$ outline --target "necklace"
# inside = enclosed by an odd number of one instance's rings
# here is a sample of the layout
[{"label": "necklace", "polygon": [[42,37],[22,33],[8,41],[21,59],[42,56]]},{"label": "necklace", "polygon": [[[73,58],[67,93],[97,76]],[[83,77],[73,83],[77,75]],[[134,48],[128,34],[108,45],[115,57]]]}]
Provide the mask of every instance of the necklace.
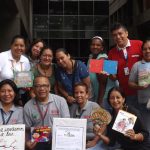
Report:
[{"label": "necklace", "polygon": [[52,73],[51,66],[46,67],[48,68],[44,67],[41,67],[43,66],[39,64],[38,66],[38,70],[40,73],[42,75],[46,77],[50,77]]}]

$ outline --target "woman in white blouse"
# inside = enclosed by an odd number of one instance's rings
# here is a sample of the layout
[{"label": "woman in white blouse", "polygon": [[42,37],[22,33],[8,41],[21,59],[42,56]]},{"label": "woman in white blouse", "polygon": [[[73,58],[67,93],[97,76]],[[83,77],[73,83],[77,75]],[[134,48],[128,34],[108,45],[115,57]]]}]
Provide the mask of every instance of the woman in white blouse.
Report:
[{"label": "woman in white blouse", "polygon": [[25,40],[22,36],[18,35],[17,35],[13,37],[11,43],[10,50],[0,53],[0,81],[4,80],[5,79],[9,79],[13,80],[14,78],[14,74],[15,70],[16,72],[25,71],[29,71],[30,69],[30,64],[28,59],[24,56],[23,55],[25,51],[26,46],[25,45]]}]

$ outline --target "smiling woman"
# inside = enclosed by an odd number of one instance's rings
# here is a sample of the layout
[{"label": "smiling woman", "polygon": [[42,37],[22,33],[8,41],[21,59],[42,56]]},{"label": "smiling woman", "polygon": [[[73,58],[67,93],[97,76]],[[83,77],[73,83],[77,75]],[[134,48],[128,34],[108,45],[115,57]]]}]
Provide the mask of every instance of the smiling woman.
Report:
[{"label": "smiling woman", "polygon": [[41,76],[39,75],[47,77],[49,80],[51,87],[51,92],[53,93],[57,93],[56,88],[57,90],[55,82],[55,65],[56,64],[52,63],[53,59],[53,53],[52,49],[48,47],[45,47],[41,49],[39,56],[40,61],[33,67],[32,68],[32,72],[33,70],[34,77]]},{"label": "smiling woman", "polygon": [[56,73],[56,77],[58,84],[58,89],[61,95],[66,98],[68,104],[71,105],[75,103],[76,101],[73,95],[73,88],[75,84],[81,82],[85,83],[88,86],[89,90],[91,85],[90,80],[89,73],[87,68],[85,64],[82,62],[81,61],[72,59],[69,53],[63,48],[60,48],[56,50],[55,55],[57,63]]},{"label": "smiling woman", "polygon": [[8,79],[1,81],[0,84],[0,124],[19,124],[23,123],[23,108],[21,107],[19,107],[18,96],[18,91],[17,87],[14,82]]},{"label": "smiling woman", "polygon": [[[100,133],[99,135],[101,140],[102,140],[107,144],[111,145],[112,146],[117,142],[119,143],[124,150],[134,150],[132,149],[139,150],[148,150],[150,149],[149,134],[147,128],[146,128],[141,115],[138,110],[133,107],[129,106],[128,108],[125,104],[125,96],[123,92],[118,88],[111,88],[108,94],[108,101],[113,110],[112,113],[112,119],[107,129],[107,136],[104,135]],[[134,114],[137,118],[137,119],[133,128],[125,131],[125,134],[123,134],[112,129],[113,126],[117,115],[119,110],[123,110],[122,109],[130,113]]]},{"label": "smiling woman", "polygon": [[30,69],[30,64],[28,59],[24,56],[23,55],[25,51],[26,46],[25,45],[25,40],[22,36],[18,35],[16,36],[14,36],[11,42],[11,49],[5,52],[0,53],[0,81],[4,80],[5,79],[12,79],[13,81],[14,77],[14,72],[17,71],[17,72],[20,71],[29,71]]},{"label": "smiling woman", "polygon": [[143,42],[142,49],[143,59],[134,64],[131,70],[129,80],[129,86],[134,89],[138,90],[138,96],[139,108],[141,113],[144,118],[143,117],[146,126],[150,132],[150,111],[148,110],[150,107],[150,73],[150,39],[148,39]]}]

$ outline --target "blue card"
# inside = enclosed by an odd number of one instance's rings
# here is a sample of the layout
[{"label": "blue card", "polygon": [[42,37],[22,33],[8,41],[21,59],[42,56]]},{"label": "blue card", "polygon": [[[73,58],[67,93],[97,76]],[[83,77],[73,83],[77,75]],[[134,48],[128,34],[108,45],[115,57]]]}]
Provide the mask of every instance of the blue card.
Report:
[{"label": "blue card", "polygon": [[109,60],[105,60],[104,62],[103,71],[107,72],[107,73],[115,75],[113,74],[117,74],[117,70],[118,62],[116,61]]}]

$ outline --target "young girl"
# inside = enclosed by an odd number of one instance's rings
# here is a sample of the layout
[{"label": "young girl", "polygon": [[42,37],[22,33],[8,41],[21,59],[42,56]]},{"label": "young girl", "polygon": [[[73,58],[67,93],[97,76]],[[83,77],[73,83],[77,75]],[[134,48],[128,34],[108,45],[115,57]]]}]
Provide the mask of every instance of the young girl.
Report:
[{"label": "young girl", "polygon": [[[97,104],[102,105],[105,109],[109,109],[109,106],[108,106],[106,98],[109,90],[111,87],[115,86],[115,82],[110,80],[107,76],[103,74],[99,74],[93,73],[90,72],[90,77],[92,88],[93,101],[99,103]],[[103,38],[99,36],[96,36],[91,39],[90,49],[91,53],[89,57],[88,65],[89,67],[89,63],[91,59],[106,59],[108,58],[105,52],[104,51],[104,42]]]}]

